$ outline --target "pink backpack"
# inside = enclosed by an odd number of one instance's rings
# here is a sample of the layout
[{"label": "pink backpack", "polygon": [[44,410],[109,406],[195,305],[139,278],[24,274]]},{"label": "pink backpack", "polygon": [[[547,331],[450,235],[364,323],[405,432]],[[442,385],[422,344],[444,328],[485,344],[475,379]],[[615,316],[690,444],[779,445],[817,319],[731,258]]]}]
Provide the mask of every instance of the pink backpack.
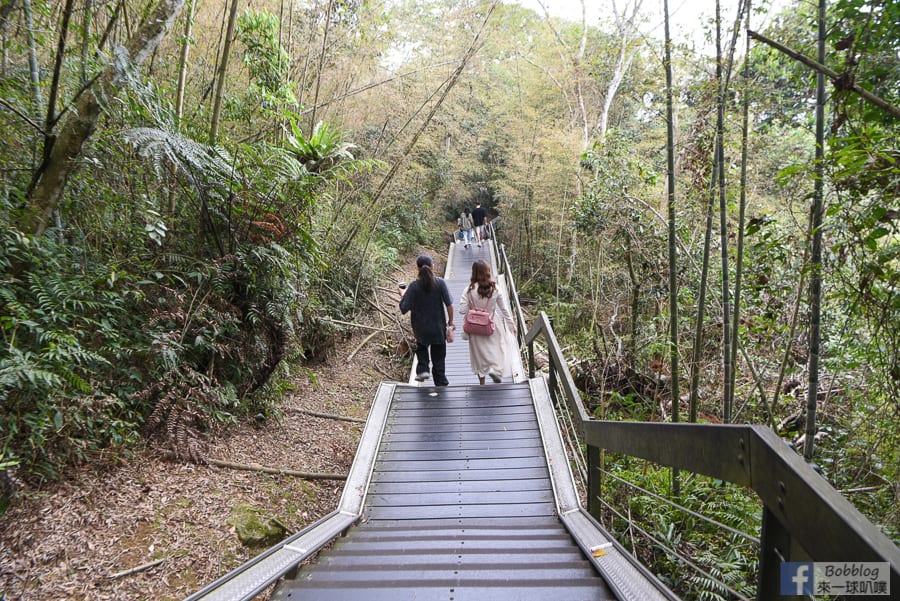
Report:
[{"label": "pink backpack", "polygon": [[492,335],[495,330],[495,325],[489,312],[483,309],[480,309],[475,306],[471,295],[469,295],[470,304],[463,323],[463,329],[467,334],[472,335],[488,336]]}]

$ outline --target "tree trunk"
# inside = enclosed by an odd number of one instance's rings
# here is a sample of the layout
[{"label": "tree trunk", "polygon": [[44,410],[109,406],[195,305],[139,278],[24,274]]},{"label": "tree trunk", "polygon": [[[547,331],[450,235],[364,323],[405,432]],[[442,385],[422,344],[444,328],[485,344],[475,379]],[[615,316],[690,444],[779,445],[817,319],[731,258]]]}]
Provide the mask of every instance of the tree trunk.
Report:
[{"label": "tree trunk", "polygon": [[[822,228],[824,208],[824,141],[825,101],[825,75],[821,72],[817,72],[816,119],[815,177],[813,199],[811,208],[812,238],[812,245],[809,302],[810,302],[809,383],[807,397],[807,409],[805,433],[804,456],[807,462],[813,461],[815,436],[817,428],[816,418],[819,377],[819,364],[821,337],[820,326],[821,313],[822,257]],[[826,0],[819,0],[818,9],[818,62],[824,64],[825,60],[825,28]]]},{"label": "tree trunk", "polygon": [[131,37],[126,45],[117,49],[116,56],[107,66],[95,85],[100,87],[99,91],[87,90],[79,99],[75,108],[60,128],[58,136],[36,174],[28,196],[28,205],[22,219],[22,229],[38,235],[42,234],[61,198],[68,178],[75,166],[85,143],[95,131],[102,109],[100,98],[113,96],[123,84],[127,68],[139,67],[155,49],[168,31],[184,4],[185,0],[161,0],[143,26]]},{"label": "tree trunk", "polygon": [[[739,212],[737,230],[737,248],[732,329],[731,356],[732,372],[731,370],[730,388],[733,402],[735,392],[737,352],[739,342],[740,308],[743,265],[744,231],[747,196],[747,174],[749,127],[749,96],[750,74],[749,70],[750,40],[748,35],[746,42],[746,51],[743,72],[742,129],[740,180],[739,189]],[[749,0],[746,9],[746,29],[749,29],[751,9]]]},{"label": "tree trunk", "polygon": [[180,130],[180,125],[183,114],[184,96],[191,42],[194,9],[195,5],[195,0],[188,0],[187,14],[185,15],[184,38],[179,59],[179,72],[176,95],[176,102],[175,113],[176,123]]},{"label": "tree trunk", "polygon": [[80,79],[82,86],[87,85],[88,81],[87,67],[89,54],[90,33],[92,25],[93,15],[93,0],[84,0],[84,12],[82,26],[82,40],[80,62]]},{"label": "tree trunk", "polygon": [[4,79],[8,77],[8,62],[9,58],[8,43],[9,28],[8,23],[9,18],[16,6],[15,0],[4,0],[0,5],[0,44],[2,44],[2,48],[0,48],[0,76]]},{"label": "tree trunk", "polygon": [[45,134],[48,138],[44,143],[51,144],[50,136],[56,120],[56,114],[55,110],[59,92],[60,81],[63,61],[65,53],[69,25],[74,8],[74,0],[67,0],[63,11],[62,18],[51,86],[47,109],[47,114],[45,124]]},{"label": "tree trunk", "polygon": [[[700,286],[697,299],[696,322],[692,354],[690,381],[690,398],[689,405],[690,415],[689,419],[692,423],[697,421],[697,407],[699,395],[699,379],[700,363],[704,338],[703,333],[703,325],[705,317],[705,308],[709,266],[712,224],[712,216],[715,197],[715,183],[718,171],[718,163],[714,158],[709,190],[709,197],[707,205],[703,255],[700,280]],[[719,144],[716,139],[715,144]]]},{"label": "tree trunk", "polygon": [[[668,0],[664,0],[665,70],[666,85],[667,179],[668,240],[669,327],[669,338],[672,411],[672,422],[680,422],[679,359],[679,351],[678,336],[679,330],[676,250],[677,240],[676,222],[675,165],[675,145],[672,64]],[[672,480],[672,490],[675,495],[680,494],[680,478],[677,470],[673,469]]]},{"label": "tree trunk", "polygon": [[217,140],[226,75],[226,71],[234,32],[238,5],[238,0],[232,0],[229,13],[228,22],[224,39],[222,53],[216,73],[216,89],[214,97],[209,140],[209,145],[214,146]]},{"label": "tree trunk", "polygon": [[628,51],[629,33],[634,29],[634,25],[642,0],[636,0],[631,12],[631,16],[625,19],[626,8],[620,17],[613,0],[613,10],[615,18],[616,27],[620,36],[620,47],[615,68],[605,95],[597,127],[597,134],[600,142],[604,142],[608,126],[609,114],[614,98],[638,50]]},{"label": "tree trunk", "polygon": [[721,29],[720,0],[716,1],[717,56],[716,76],[719,90],[717,101],[717,151],[720,227],[722,303],[723,351],[723,381],[724,385],[723,422],[730,423],[732,410],[731,377],[732,368],[730,306],[727,212],[724,145],[725,127],[725,91],[726,87],[723,76],[723,56],[721,46]]},{"label": "tree trunk", "polygon": [[[580,0],[581,12],[581,32],[578,51],[572,51],[559,32],[552,24],[549,10],[542,1],[538,0],[539,6],[543,9],[547,25],[551,30],[560,46],[567,55],[567,59],[571,62],[574,80],[572,85],[578,114],[577,119],[582,135],[582,146],[585,151],[589,148],[590,127],[584,98],[583,85],[584,76],[583,69],[584,58],[587,42],[587,34],[586,11],[584,0]],[[577,120],[573,115],[573,121]]]},{"label": "tree trunk", "polygon": [[40,70],[37,59],[37,52],[34,31],[33,10],[32,12],[31,0],[23,0],[23,8],[28,48],[29,64],[29,72],[32,89],[33,117],[37,118],[39,123],[39,117],[43,103],[40,86]]},{"label": "tree trunk", "polygon": [[322,46],[320,51],[318,65],[316,73],[316,82],[313,103],[313,111],[310,120],[310,136],[311,138],[315,127],[316,117],[316,107],[318,100],[320,89],[320,85],[323,77],[322,72],[323,70],[331,19],[333,0],[329,0],[326,11],[325,22],[325,27],[323,35]]},{"label": "tree trunk", "polygon": [[675,144],[671,42],[669,26],[668,1],[664,0],[665,56],[667,148],[667,197],[668,219],[668,270],[670,326],[670,365],[672,400],[672,415],[674,423],[680,421],[679,402],[679,361],[678,326],[677,249],[675,175]]}]

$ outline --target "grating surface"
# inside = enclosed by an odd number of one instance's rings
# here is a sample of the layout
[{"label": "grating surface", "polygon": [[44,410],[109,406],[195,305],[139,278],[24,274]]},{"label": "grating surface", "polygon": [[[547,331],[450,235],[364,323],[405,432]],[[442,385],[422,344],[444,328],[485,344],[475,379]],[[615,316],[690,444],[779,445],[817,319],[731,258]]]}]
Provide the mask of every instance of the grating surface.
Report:
[{"label": "grating surface", "polygon": [[[448,346],[447,371],[451,386],[443,388],[416,384],[396,386],[367,494],[362,520],[313,563],[302,568],[295,579],[281,583],[272,598],[283,601],[342,600],[395,601],[407,599],[457,601],[481,599],[542,601],[602,600],[615,598],[556,515],[553,489],[529,386],[507,378],[503,383],[480,386],[469,368],[467,342],[458,339]],[[489,247],[451,248],[454,255],[447,279],[454,301],[459,298],[476,258],[490,260]]]},{"label": "grating surface", "polygon": [[273,598],[284,600],[343,599],[377,600],[420,599],[544,599],[553,600],[610,599],[614,597],[556,517],[553,492],[528,385],[509,383],[483,386],[453,386],[446,388],[397,386],[367,496],[362,522],[319,558],[317,563],[303,568],[295,581],[284,582]]}]

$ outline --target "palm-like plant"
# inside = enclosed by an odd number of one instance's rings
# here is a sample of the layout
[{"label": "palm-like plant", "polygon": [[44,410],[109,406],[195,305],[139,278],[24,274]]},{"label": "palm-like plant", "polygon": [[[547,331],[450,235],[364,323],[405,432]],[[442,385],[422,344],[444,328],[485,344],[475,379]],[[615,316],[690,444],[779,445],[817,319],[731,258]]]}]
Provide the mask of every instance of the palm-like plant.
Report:
[{"label": "palm-like plant", "polygon": [[333,169],[340,163],[355,160],[351,150],[357,146],[343,141],[341,132],[320,121],[315,126],[311,135],[307,139],[302,133],[296,122],[292,120],[290,124],[291,132],[287,134],[286,147],[310,174],[324,175],[329,171]]}]

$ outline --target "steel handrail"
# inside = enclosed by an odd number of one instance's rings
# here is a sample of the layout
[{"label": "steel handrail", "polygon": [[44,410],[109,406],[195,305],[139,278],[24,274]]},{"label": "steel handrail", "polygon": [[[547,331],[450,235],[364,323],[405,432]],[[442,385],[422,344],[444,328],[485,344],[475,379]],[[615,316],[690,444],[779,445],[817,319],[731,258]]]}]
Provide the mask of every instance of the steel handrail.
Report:
[{"label": "steel handrail", "polygon": [[[547,314],[541,311],[521,342],[526,348],[529,378],[536,376],[535,343],[543,340],[549,356],[549,389],[554,399],[570,415],[577,436],[585,443],[588,466],[588,510],[596,517],[598,513],[600,449],[649,460],[661,465],[702,474],[751,488],[762,501],[764,509],[761,537],[758,599],[777,599],[779,586],[779,563],[783,561],[809,561],[886,562],[890,564],[891,586],[900,591],[900,549],[770,429],[766,426],[595,421],[584,406]],[[497,245],[496,231],[491,233],[510,284],[510,296],[523,333],[525,321],[511,275],[511,266],[503,245]]]},{"label": "steel handrail", "polygon": [[[649,460],[661,465],[691,471],[745,486],[755,491],[764,506],[758,599],[778,598],[779,561],[886,562],[890,564],[892,589],[900,590],[900,550],[876,527],[769,428],[765,426],[605,421],[593,420],[585,409],[547,315],[542,311],[525,337],[530,377],[535,377],[534,345],[539,338],[546,343],[550,360],[550,381],[559,382],[566,408],[573,416],[580,435],[587,446],[589,463],[593,463],[591,450],[603,449]],[[600,493],[594,465],[589,465],[588,498]]]}]

